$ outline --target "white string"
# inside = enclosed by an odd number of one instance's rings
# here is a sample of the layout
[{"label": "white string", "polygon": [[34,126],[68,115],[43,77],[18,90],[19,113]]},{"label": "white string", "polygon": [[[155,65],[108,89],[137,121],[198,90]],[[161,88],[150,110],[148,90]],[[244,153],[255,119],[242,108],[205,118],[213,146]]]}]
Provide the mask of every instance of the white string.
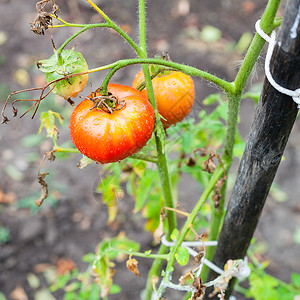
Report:
[{"label": "white string", "polygon": [[[186,242],[182,242],[181,246],[186,248],[188,250],[189,254],[195,257],[198,255],[198,252],[189,247],[202,246],[217,246],[218,241],[195,241],[191,242],[185,241]],[[250,275],[251,271],[248,265],[248,262],[247,257],[245,257],[242,265],[239,272],[234,276],[236,277],[241,281],[246,278]],[[225,271],[204,257],[201,260],[201,262],[218,274],[221,274]],[[176,240],[171,241],[167,241],[165,234],[163,237],[162,235],[161,241],[165,246],[170,247],[174,246]]]},{"label": "white string", "polygon": [[265,61],[265,70],[266,76],[271,85],[278,91],[281,93],[292,97],[294,101],[298,106],[298,109],[300,109],[300,88],[299,88],[295,90],[296,91],[287,89],[279,85],[273,78],[270,71],[270,63],[274,47],[276,44],[276,34],[274,30],[269,37],[261,28],[260,25],[260,20],[258,20],[255,25],[255,28],[258,34],[265,40],[269,43]]}]

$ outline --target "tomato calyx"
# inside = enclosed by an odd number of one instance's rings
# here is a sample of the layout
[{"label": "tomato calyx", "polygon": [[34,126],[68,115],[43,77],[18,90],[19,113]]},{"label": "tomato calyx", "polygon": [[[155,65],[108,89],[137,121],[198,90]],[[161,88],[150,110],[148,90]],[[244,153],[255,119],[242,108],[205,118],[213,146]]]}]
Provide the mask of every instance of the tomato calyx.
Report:
[{"label": "tomato calyx", "polygon": [[100,109],[105,112],[112,114],[115,110],[116,111],[123,109],[125,105],[125,100],[119,101],[119,99],[111,93],[109,92],[108,91],[107,95],[98,95],[99,89],[94,92],[92,92],[90,96],[86,98],[93,102],[94,102],[94,106],[90,109],[92,110],[96,108]]}]

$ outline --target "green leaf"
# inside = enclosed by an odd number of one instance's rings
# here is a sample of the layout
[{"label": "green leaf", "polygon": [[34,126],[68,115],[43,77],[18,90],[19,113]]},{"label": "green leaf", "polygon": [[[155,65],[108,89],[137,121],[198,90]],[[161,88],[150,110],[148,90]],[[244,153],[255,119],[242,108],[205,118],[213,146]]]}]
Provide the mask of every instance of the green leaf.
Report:
[{"label": "green leaf", "polygon": [[268,275],[264,273],[258,274],[254,272],[253,271],[250,275],[249,280],[250,287],[246,296],[251,297],[252,297],[256,300],[280,300],[279,295],[276,289],[275,289],[279,284],[278,280],[273,277]]},{"label": "green leaf", "polygon": [[83,156],[80,161],[78,165],[76,166],[80,169],[82,169],[89,165],[89,164],[93,162],[93,160],[89,158],[88,157],[83,155]]},{"label": "green leaf", "polygon": [[296,227],[296,228],[294,232],[294,239],[295,243],[300,244],[300,226]]},{"label": "green leaf", "polygon": [[298,298],[294,297],[300,294],[296,292],[293,292],[287,289],[286,287],[280,286],[277,290],[277,291],[280,296],[280,300],[295,300]]},{"label": "green leaf", "polygon": [[200,38],[204,41],[210,43],[210,42],[214,42],[218,41],[221,37],[222,33],[221,32],[218,28],[208,25],[206,26],[204,26],[200,33]]},{"label": "green leaf", "polygon": [[70,273],[66,273],[65,275],[58,276],[58,277],[54,283],[49,287],[50,292],[55,292],[60,289],[65,287],[69,281],[77,277],[78,273],[78,271],[79,270],[75,269]]},{"label": "green leaf", "polygon": [[6,298],[4,294],[0,292],[0,300],[6,300]]},{"label": "green leaf", "polygon": [[291,276],[291,280],[294,286],[300,289],[300,274],[298,273],[292,273]]},{"label": "green leaf", "polygon": [[241,53],[244,53],[248,48],[251,42],[253,37],[251,32],[244,32],[238,42],[235,47],[235,49]]},{"label": "green leaf", "polygon": [[183,247],[178,247],[177,251],[175,255],[176,260],[179,264],[183,266],[187,264],[189,260],[189,254],[187,249]]},{"label": "green leaf", "polygon": [[134,212],[136,213],[142,209],[148,197],[154,182],[155,182],[155,177],[157,177],[157,173],[155,172],[147,172],[138,180],[137,184],[137,188],[135,193],[136,197],[135,206]]},{"label": "green leaf", "polygon": [[93,253],[87,253],[89,254],[85,254],[82,258],[82,261],[85,262],[91,263],[96,259],[96,255]]},{"label": "green leaf", "polygon": [[207,106],[211,105],[216,102],[216,101],[220,103],[222,100],[222,98],[220,94],[218,93],[214,93],[216,94],[211,94],[206,97],[203,101],[203,104]]},{"label": "green leaf", "polygon": [[152,250],[147,250],[149,251],[145,251],[144,254],[148,256],[149,255],[151,254]]},{"label": "green leaf", "polygon": [[10,233],[8,229],[6,227],[0,226],[0,245],[7,243],[10,239]]},{"label": "green leaf", "polygon": [[74,292],[80,288],[82,284],[79,282],[77,281],[75,281],[71,283],[64,288],[65,291],[68,292]]},{"label": "green leaf", "polygon": [[121,287],[119,285],[113,284],[112,285],[110,290],[110,294],[117,294],[121,292]]},{"label": "green leaf", "polygon": [[27,276],[27,280],[29,285],[32,289],[37,289],[40,285],[40,281],[38,277],[34,274],[33,273],[29,273]]},{"label": "green leaf", "polygon": [[11,177],[13,180],[18,181],[22,181],[24,177],[24,173],[20,171],[17,167],[11,164],[8,165],[4,167],[6,168],[4,169],[7,175]]},{"label": "green leaf", "polygon": [[40,135],[32,134],[30,135],[26,135],[28,136],[23,137],[22,141],[22,145],[27,148],[39,146],[40,144],[44,139],[44,137]]}]

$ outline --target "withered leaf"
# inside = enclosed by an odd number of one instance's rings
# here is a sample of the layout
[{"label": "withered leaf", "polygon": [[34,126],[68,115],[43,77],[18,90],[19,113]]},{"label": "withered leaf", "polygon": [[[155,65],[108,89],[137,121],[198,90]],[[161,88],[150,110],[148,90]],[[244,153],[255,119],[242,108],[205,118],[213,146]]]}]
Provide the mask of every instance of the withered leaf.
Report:
[{"label": "withered leaf", "polygon": [[138,270],[137,264],[138,266],[138,261],[136,259],[130,258],[129,258],[126,263],[126,265],[127,269],[135,274],[135,275],[140,277],[141,276]]}]

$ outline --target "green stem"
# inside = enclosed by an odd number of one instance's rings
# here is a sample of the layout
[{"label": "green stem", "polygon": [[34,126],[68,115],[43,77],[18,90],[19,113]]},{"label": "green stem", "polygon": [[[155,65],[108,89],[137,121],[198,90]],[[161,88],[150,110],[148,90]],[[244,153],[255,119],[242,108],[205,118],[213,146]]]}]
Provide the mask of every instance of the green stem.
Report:
[{"label": "green stem", "polygon": [[[174,203],[172,195],[172,191],[170,178],[168,170],[167,160],[164,151],[164,143],[162,139],[165,139],[159,135],[158,130],[155,130],[155,137],[158,159],[157,166],[159,173],[166,207],[174,208]],[[145,0],[139,0],[139,31],[140,47],[141,51],[138,56],[142,59],[147,59],[146,32],[146,23]],[[156,128],[162,127],[160,119],[158,115],[156,105],[152,83],[148,65],[142,65],[148,94],[149,99],[156,113]],[[159,272],[161,268],[163,260],[159,259],[155,259],[148,274],[145,299],[150,300],[153,288],[153,277],[158,277]],[[166,213],[167,217],[166,217],[168,226],[167,233],[167,238],[169,238],[171,234],[176,227],[177,221],[175,212],[168,210]],[[163,254],[168,251],[168,247],[161,245],[159,250],[159,254]]]},{"label": "green stem", "polygon": [[[207,72],[201,70],[194,67],[177,63],[170,61],[166,61],[162,59],[149,58],[145,57],[140,58],[119,60],[109,66],[115,66],[109,73],[106,77],[103,82],[103,86],[108,83],[115,72],[122,68],[126,67],[130,65],[141,64],[151,64],[160,65],[172,68],[182,72],[191,76],[199,77],[204,79],[213,83],[219,87],[227,93],[233,94],[236,91],[233,84]],[[149,72],[150,77],[150,72],[145,69],[145,72]],[[148,94],[150,92],[147,87]]]},{"label": "green stem", "polygon": [[[149,300],[151,300],[151,298],[153,287],[153,279],[158,279],[159,277],[159,272],[160,272],[163,261],[162,259],[155,259],[152,265],[148,274],[147,282],[146,287],[146,293],[144,299]],[[168,250],[169,248],[166,246],[162,244],[161,244],[157,254],[160,255],[161,255],[165,254]]]},{"label": "green stem", "polygon": [[142,154],[136,153],[138,154],[131,155],[130,158],[135,159],[142,160],[147,162],[156,163],[158,162],[158,160],[156,156],[149,156],[149,155],[147,156]]},{"label": "green stem", "polygon": [[55,150],[55,152],[72,153],[80,153],[80,152],[77,148],[67,147],[60,147],[56,145],[56,146],[53,147],[53,150]]},{"label": "green stem", "polygon": [[223,174],[223,168],[219,165],[216,169],[207,186],[205,189],[196,205],[193,209],[182,228],[174,246],[172,248],[170,253],[170,257],[166,270],[168,271],[172,271],[174,262],[175,262],[175,256],[177,249],[181,244],[184,240],[185,237],[187,233],[190,228],[190,225],[192,225],[198,213],[207,199],[209,195],[214,188],[217,181]]},{"label": "green stem", "polygon": [[[69,43],[79,35],[87,30],[92,28],[103,27],[109,27],[107,23],[102,23],[98,24],[89,24],[91,25],[86,24],[82,26],[75,26],[78,27],[84,27],[77,32],[71,36],[66,40],[64,42],[61,46],[57,51],[60,53]],[[73,27],[75,27],[74,25]]]},{"label": "green stem", "polygon": [[69,42],[85,31],[89,29],[102,27],[103,28],[110,28],[114,30],[122,37],[126,40],[131,47],[135,50],[138,55],[141,53],[141,50],[137,44],[132,40],[130,36],[123,31],[119,26],[108,17],[106,15],[106,23],[86,24],[77,24],[65,22],[65,21],[59,18],[56,18],[60,21],[64,23],[64,25],[60,25],[52,26],[53,28],[68,27],[74,27],[83,28],[80,30],[65,41],[58,51],[62,51]]},{"label": "green stem", "polygon": [[[238,94],[242,92],[248,80],[250,74],[266,41],[257,34],[256,33],[248,50],[243,63],[234,81],[236,92]],[[274,23],[275,16],[279,6],[281,0],[269,0],[269,1],[261,19],[260,25],[262,30],[269,35],[278,25],[277,18]]]},{"label": "green stem", "polygon": [[[225,139],[224,152],[222,160],[227,166],[226,170],[227,174],[232,164],[234,146],[237,127],[239,114],[239,108],[242,94],[251,72],[264,45],[265,41],[257,34],[256,34],[249,48],[242,65],[234,81],[235,91],[227,94],[228,98],[228,108],[227,131]],[[278,24],[274,20],[280,1],[281,0],[270,0],[262,17],[261,22],[261,29],[269,35]],[[223,186],[222,191],[222,197],[220,201],[220,207],[219,211],[215,210],[212,214],[212,218],[210,228],[209,240],[214,240],[218,239],[220,227],[224,216],[225,194],[226,189]],[[214,254],[215,248],[212,247],[207,250],[206,257],[208,260],[212,260]],[[204,266],[201,276],[205,282],[209,270],[208,267]]]},{"label": "green stem", "polygon": [[[144,73],[145,79],[149,100],[153,107],[156,112],[156,123],[155,138],[158,158],[157,165],[158,170],[162,187],[163,194],[165,203],[165,206],[172,208],[175,207],[173,199],[172,194],[171,182],[168,169],[167,161],[164,150],[164,142],[161,140],[166,137],[162,137],[158,132],[158,128],[162,126],[160,119],[157,112],[155,99],[154,92],[152,84],[151,77],[149,70],[148,65],[142,65]],[[141,52],[139,56],[143,59],[147,59],[146,31],[146,15],[145,0],[139,0],[139,28],[140,46]],[[174,211],[168,210],[167,209],[166,216],[168,226],[167,233],[167,238],[169,238],[171,234],[177,225],[176,214]]]},{"label": "green stem", "polygon": [[163,260],[167,260],[169,257],[169,255],[167,254],[149,254],[138,252],[134,252],[126,250],[114,248],[109,248],[108,247],[107,252],[114,251],[121,253],[122,253],[134,256],[136,257],[151,258]]}]

